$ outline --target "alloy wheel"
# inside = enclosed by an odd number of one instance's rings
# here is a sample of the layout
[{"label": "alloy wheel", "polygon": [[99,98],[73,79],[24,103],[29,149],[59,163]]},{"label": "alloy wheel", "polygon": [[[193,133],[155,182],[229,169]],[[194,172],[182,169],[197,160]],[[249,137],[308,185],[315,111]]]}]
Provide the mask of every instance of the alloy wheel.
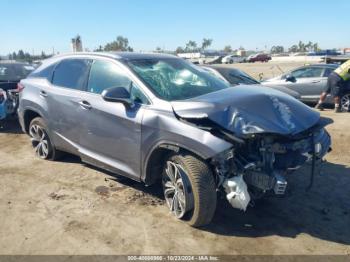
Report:
[{"label": "alloy wheel", "polygon": [[31,141],[37,155],[39,157],[43,159],[47,158],[49,154],[49,140],[48,136],[44,130],[43,128],[38,125],[35,124],[30,127],[29,133],[31,137]]},{"label": "alloy wheel", "polygon": [[350,104],[350,94],[346,94],[348,95],[344,95],[341,99],[341,108],[343,112],[349,112]]},{"label": "alloy wheel", "polygon": [[188,199],[186,190],[187,186],[184,178],[185,172],[180,165],[170,161],[167,161],[165,172],[165,174],[163,177],[163,187],[165,199],[168,206],[170,210],[178,219],[183,218],[185,214],[188,210],[189,204],[187,200]]}]

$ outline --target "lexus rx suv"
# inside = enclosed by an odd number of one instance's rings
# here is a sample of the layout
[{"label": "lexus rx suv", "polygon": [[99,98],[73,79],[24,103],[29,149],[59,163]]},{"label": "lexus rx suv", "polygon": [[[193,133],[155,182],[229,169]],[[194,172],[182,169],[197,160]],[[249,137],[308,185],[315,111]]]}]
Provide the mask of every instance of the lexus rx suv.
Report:
[{"label": "lexus rx suv", "polygon": [[284,194],[287,186],[288,174],[296,170],[306,162],[311,160],[313,168],[330,149],[330,137],[324,128],[330,121],[292,97],[276,90],[264,87],[241,86],[233,87],[199,67],[172,55],[125,53],[79,53],[59,56],[48,59],[26,79],[21,81],[23,88],[20,94],[19,117],[22,128],[30,136],[32,145],[37,156],[49,160],[57,159],[64,151],[80,156],[82,161],[144,183],[162,186],[166,202],[173,215],[193,226],[201,226],[209,223],[215,213],[218,192],[222,192],[233,207],[244,211],[251,202],[269,192],[278,195]]}]

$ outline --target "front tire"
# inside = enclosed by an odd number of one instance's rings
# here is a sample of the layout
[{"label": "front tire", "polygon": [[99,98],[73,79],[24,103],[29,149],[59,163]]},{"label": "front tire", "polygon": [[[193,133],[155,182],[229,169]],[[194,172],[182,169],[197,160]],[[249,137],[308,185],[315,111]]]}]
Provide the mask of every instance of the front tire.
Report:
[{"label": "front tire", "polygon": [[41,117],[38,117],[33,119],[30,123],[29,130],[29,134],[31,138],[31,142],[37,156],[42,159],[49,160],[57,160],[61,155],[61,154],[55,147],[52,143],[47,130],[48,130],[47,126],[44,121]]},{"label": "front tire", "polygon": [[216,188],[213,175],[210,169],[206,163],[194,156],[189,154],[176,154],[169,157],[164,166],[162,182],[165,199],[168,206],[173,215],[177,218],[185,221],[190,225],[196,227],[203,226],[210,223],[215,213],[217,200]]}]

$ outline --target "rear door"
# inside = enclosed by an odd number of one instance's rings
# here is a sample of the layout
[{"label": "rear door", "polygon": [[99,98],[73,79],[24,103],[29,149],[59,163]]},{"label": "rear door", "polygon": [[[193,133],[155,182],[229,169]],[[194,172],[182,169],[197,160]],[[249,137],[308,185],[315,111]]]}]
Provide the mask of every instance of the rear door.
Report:
[{"label": "rear door", "polygon": [[[107,59],[96,59],[91,66],[90,74],[87,86],[87,92],[81,97],[85,103],[89,104],[90,108],[83,111],[83,116],[79,120],[85,123],[83,127],[80,131],[80,144],[83,149],[84,161],[118,172],[123,175],[139,180],[140,176],[141,148],[141,123],[145,108],[147,107],[148,101],[146,97],[134,83],[132,79],[132,75],[115,61]],[[130,92],[135,102],[133,107],[126,106],[121,103],[103,101],[101,94],[103,90],[111,87],[124,87]]]},{"label": "rear door", "polygon": [[57,147],[75,153],[79,150],[79,141],[82,129],[83,129],[85,123],[80,120],[84,114],[85,109],[81,102],[82,101],[81,97],[86,89],[87,80],[90,67],[92,60],[80,58],[62,60],[55,68],[52,78],[52,87],[40,90],[40,95],[41,99],[46,99],[47,103],[50,129],[54,132],[55,141],[54,142]]}]

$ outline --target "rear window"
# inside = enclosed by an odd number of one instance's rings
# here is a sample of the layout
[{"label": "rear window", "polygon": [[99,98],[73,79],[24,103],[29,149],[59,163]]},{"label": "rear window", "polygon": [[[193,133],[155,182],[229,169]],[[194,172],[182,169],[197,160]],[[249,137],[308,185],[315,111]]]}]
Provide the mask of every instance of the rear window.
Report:
[{"label": "rear window", "polygon": [[221,72],[227,80],[231,85],[245,84],[247,85],[258,84],[260,83],[245,73],[241,71],[237,70],[222,70],[222,72]]},{"label": "rear window", "polygon": [[74,89],[79,90],[85,90],[88,75],[91,62],[91,60],[83,59],[67,59],[69,60],[64,60],[59,63],[54,70],[52,83],[57,86]]},{"label": "rear window", "polygon": [[28,77],[33,78],[45,78],[49,80],[47,81],[51,81],[52,80],[53,70],[55,69],[56,63],[55,63],[48,66],[41,66],[30,74]]},{"label": "rear window", "polygon": [[27,77],[29,73],[31,73],[34,69],[34,67],[28,64],[29,65],[23,64],[0,64],[0,81],[18,81],[22,79]]}]

